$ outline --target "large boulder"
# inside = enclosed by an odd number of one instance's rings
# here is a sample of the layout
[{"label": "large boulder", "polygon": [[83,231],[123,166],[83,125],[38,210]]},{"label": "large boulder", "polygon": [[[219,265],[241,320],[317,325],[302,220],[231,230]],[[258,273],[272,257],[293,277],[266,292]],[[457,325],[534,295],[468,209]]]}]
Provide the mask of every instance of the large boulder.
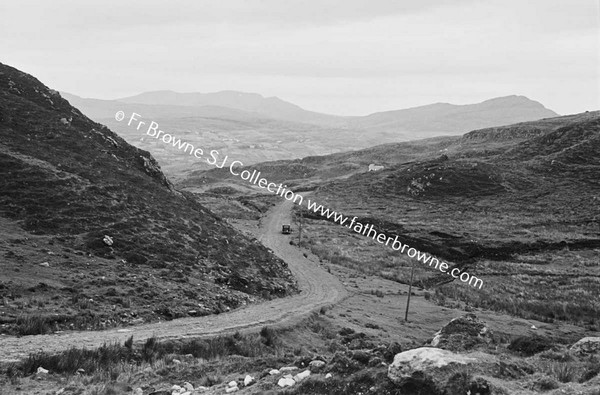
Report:
[{"label": "large boulder", "polygon": [[471,393],[483,395],[490,393],[489,385],[480,379],[472,380],[467,371],[468,366],[477,363],[476,359],[451,352],[451,351],[430,347],[422,347],[397,354],[388,369],[388,376],[403,392],[433,395],[465,392],[473,389]]},{"label": "large boulder", "polygon": [[451,321],[434,334],[434,337],[430,344],[431,346],[453,351],[461,351],[470,350],[480,345],[486,345],[492,342],[491,332],[484,321],[479,320],[474,314],[470,313],[463,316],[452,319]]},{"label": "large boulder", "polygon": [[600,355],[600,337],[586,337],[581,339],[571,346],[570,350],[574,353],[579,356]]}]

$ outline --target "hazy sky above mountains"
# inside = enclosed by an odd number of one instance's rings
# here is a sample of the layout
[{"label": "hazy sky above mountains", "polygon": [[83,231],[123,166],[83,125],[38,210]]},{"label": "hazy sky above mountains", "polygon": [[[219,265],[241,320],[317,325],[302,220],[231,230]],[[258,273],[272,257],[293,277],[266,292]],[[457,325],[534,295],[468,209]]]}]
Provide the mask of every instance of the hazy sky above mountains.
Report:
[{"label": "hazy sky above mountains", "polygon": [[87,1],[20,1],[0,2],[0,61],[32,74],[52,88],[86,97],[111,99],[153,90],[169,89],[182,92],[236,90],[280,97],[310,110],[345,115],[359,115],[438,102],[465,104],[512,94],[525,95],[562,114],[600,109],[600,42],[599,2],[595,0],[437,0],[289,0],[165,1],[147,0],[139,2],[117,0]]}]

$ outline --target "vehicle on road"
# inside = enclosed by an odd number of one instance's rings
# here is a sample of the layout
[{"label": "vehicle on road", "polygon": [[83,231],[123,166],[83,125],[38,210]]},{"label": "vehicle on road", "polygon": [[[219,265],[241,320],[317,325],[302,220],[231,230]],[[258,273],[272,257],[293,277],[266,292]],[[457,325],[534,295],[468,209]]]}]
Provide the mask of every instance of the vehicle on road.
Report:
[{"label": "vehicle on road", "polygon": [[292,230],[291,225],[287,224],[283,224],[285,225],[282,225],[282,229],[281,233],[284,234],[291,234],[292,232]]}]

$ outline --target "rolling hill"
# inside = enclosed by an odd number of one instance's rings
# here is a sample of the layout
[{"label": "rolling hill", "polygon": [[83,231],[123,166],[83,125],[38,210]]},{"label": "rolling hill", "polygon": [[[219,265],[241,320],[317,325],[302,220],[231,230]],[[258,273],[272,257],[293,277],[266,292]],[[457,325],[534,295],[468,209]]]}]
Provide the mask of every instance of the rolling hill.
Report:
[{"label": "rolling hill", "polygon": [[340,117],[310,112],[276,98],[265,98],[260,95],[229,91],[210,94],[191,93],[185,94],[167,91],[157,91],[117,100],[84,99],[73,95],[63,94],[67,99],[95,121],[105,124],[132,144],[151,152],[158,160],[168,177],[175,181],[184,180],[191,172],[209,169],[206,164],[182,155],[159,141],[145,139],[143,131],[138,131],[116,121],[114,115],[116,111],[135,112],[155,121],[185,141],[218,150],[247,164],[276,160],[284,160],[360,149],[381,144],[438,136],[459,134],[475,129],[556,116],[554,112],[546,109],[540,104],[521,96],[513,96],[489,100],[480,104],[466,105],[437,104],[358,117]]},{"label": "rolling hill", "polygon": [[[474,130],[461,136],[434,137],[426,139],[380,145],[364,149],[321,156],[310,156],[300,159],[265,162],[248,166],[252,170],[257,169],[270,180],[287,183],[289,185],[310,183],[314,184],[339,178],[346,178],[355,174],[367,172],[369,164],[383,165],[385,169],[401,164],[409,164],[437,158],[443,155],[459,158],[497,158],[501,155],[517,160],[526,160],[537,155],[534,148],[530,149],[529,156],[517,157],[517,153],[522,152],[531,144],[544,145],[533,138],[544,136],[565,127],[573,127],[600,118],[600,111],[594,111],[502,126]],[[181,182],[182,186],[192,187],[206,186],[225,179],[236,179],[226,170],[212,169],[208,171],[195,171],[185,180]],[[584,150],[587,140],[570,142]],[[371,173],[375,178],[378,173]]]},{"label": "rolling hill", "polygon": [[355,120],[350,124],[357,128],[363,128],[370,131],[384,131],[395,130],[427,133],[431,136],[451,133],[456,134],[463,133],[470,130],[487,127],[496,126],[556,116],[556,113],[546,108],[540,103],[521,96],[514,95],[487,100],[480,103],[465,105],[456,105],[445,103],[440,103],[401,110],[376,113]]},{"label": "rolling hill", "polygon": [[[600,110],[472,131],[461,136],[442,137],[383,145],[356,151],[289,161],[274,161],[250,166],[271,182],[282,182],[326,208],[365,224],[372,224],[377,231],[445,261],[451,266],[478,278],[485,283],[482,289],[474,289],[400,253],[358,234],[321,214],[304,208],[301,245],[319,256],[322,260],[403,283],[409,283],[413,265],[416,285],[426,289],[427,296],[443,306],[469,309],[489,309],[519,317],[553,323],[564,320],[597,331],[600,314],[600,169]],[[229,177],[226,169],[197,173],[183,183],[192,191],[200,191],[205,202],[218,202],[219,195],[227,194],[227,201],[242,201],[253,192],[245,181]],[[369,163],[384,165],[383,170],[368,172]]]},{"label": "rolling hill", "polygon": [[298,106],[275,97],[266,98],[258,94],[234,91],[223,91],[212,93],[181,93],[170,91],[147,92],[134,96],[116,99],[116,101],[133,104],[162,105],[170,105],[192,107],[214,106],[240,110],[263,117],[293,122],[314,124],[325,126],[335,126],[343,123],[344,117],[319,113],[305,110]]},{"label": "rolling hill", "polygon": [[[284,183],[301,191],[312,190],[313,199],[349,216],[357,215],[365,223],[377,224],[383,229],[399,235],[430,252],[460,264],[469,265],[482,259],[505,259],[527,251],[559,249],[568,246],[592,250],[600,245],[600,112],[596,111],[474,131],[455,137],[443,137],[378,146],[363,150],[291,161],[275,161],[250,166],[270,181]],[[227,169],[199,172],[181,184],[193,190],[209,190],[225,180],[244,188],[249,186],[227,174]],[[368,172],[368,163],[382,164],[384,170]]]}]

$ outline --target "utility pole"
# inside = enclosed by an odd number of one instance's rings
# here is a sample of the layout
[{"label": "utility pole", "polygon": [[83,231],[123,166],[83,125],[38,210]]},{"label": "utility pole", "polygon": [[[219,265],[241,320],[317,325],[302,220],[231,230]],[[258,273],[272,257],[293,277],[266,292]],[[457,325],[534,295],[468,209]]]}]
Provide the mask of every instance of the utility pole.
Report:
[{"label": "utility pole", "polygon": [[302,207],[301,206],[300,209],[300,214],[299,227],[298,240],[298,244],[300,247],[302,232],[303,212]]},{"label": "utility pole", "polygon": [[416,261],[412,260],[411,274],[410,277],[409,288],[407,302],[405,316],[405,321],[408,321],[408,316],[410,301],[412,289],[413,281],[415,266],[415,262]]}]

